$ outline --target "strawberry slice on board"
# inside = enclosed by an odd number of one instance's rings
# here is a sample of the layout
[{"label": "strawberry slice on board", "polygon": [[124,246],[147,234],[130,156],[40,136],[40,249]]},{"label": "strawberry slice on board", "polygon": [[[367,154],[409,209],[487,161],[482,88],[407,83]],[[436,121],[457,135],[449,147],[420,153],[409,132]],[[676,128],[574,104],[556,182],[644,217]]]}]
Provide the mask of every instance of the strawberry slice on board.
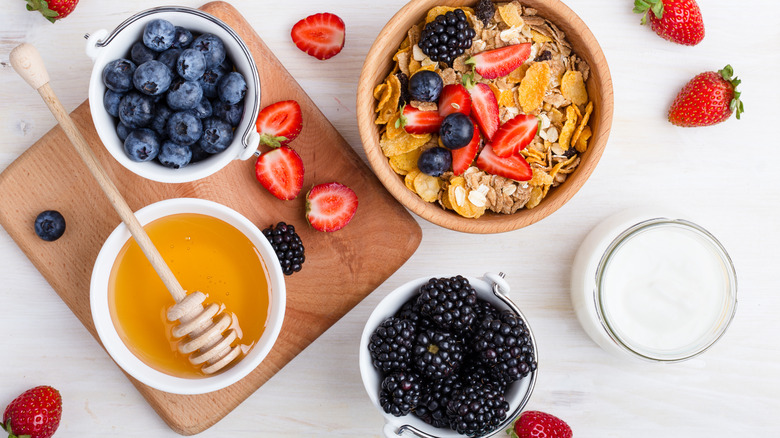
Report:
[{"label": "strawberry slice on board", "polygon": [[451,152],[452,156],[452,165],[453,173],[457,176],[462,175],[472,164],[478,152],[480,144],[481,137],[476,123],[472,121],[474,124],[474,133],[470,142],[464,147],[452,150]]},{"label": "strawberry slice on board", "polygon": [[345,25],[342,19],[335,15],[330,13],[319,13],[307,17],[297,22],[293,27],[291,31],[291,36],[293,41],[299,49],[320,60],[325,60],[334,56],[340,52],[344,46],[345,40]]},{"label": "strawberry slice on board", "polygon": [[302,112],[298,103],[293,100],[287,100],[274,103],[262,109],[259,114],[256,123],[256,127],[259,134],[261,143],[274,148],[287,145],[298,136],[302,128]]},{"label": "strawberry slice on board", "polygon": [[306,210],[306,217],[311,226],[319,231],[330,232],[336,231],[347,225],[353,217],[358,207],[358,199],[356,194],[348,187],[337,182],[316,185],[307,193]]},{"label": "strawberry slice on board", "polygon": [[499,107],[495,95],[486,83],[478,83],[469,89],[472,103],[472,115],[487,140],[491,140],[498,129],[500,124],[499,111]]},{"label": "strawberry slice on board", "polygon": [[468,116],[471,112],[471,98],[467,89],[461,84],[449,84],[442,88],[438,102],[438,109],[440,117],[445,117],[453,113],[458,112]]},{"label": "strawberry slice on board", "polygon": [[493,137],[490,143],[494,153],[498,156],[504,158],[517,154],[521,150],[525,148],[535,137],[538,129],[539,122],[537,116],[520,114],[507,121],[501,126]]},{"label": "strawberry slice on board", "polygon": [[302,189],[304,176],[304,166],[301,157],[292,149],[286,146],[283,146],[262,154],[258,157],[255,168],[257,180],[272,194],[279,199],[284,200],[290,200],[295,199]]},{"label": "strawberry slice on board", "polygon": [[488,143],[482,150],[477,158],[476,164],[478,168],[488,173],[519,181],[527,181],[531,179],[533,175],[532,169],[527,161],[521,155],[514,155],[504,158],[498,157],[494,152],[491,146]]},{"label": "strawberry slice on board", "polygon": [[473,65],[476,72],[486,79],[493,79],[505,76],[512,72],[527,60],[531,53],[532,43],[522,43],[503,47],[478,53],[467,60],[466,64]]},{"label": "strawberry slice on board", "polygon": [[444,119],[437,111],[422,111],[410,105],[405,105],[402,111],[402,115],[399,121],[408,134],[425,134],[438,132]]}]

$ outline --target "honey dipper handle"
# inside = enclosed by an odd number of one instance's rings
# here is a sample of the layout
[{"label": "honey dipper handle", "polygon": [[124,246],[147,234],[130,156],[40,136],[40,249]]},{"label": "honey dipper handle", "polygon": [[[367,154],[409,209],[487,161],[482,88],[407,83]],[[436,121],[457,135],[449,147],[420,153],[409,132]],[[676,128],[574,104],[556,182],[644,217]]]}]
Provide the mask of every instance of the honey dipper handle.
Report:
[{"label": "honey dipper handle", "polygon": [[10,57],[11,64],[20,76],[37,91],[43,99],[91,173],[157,273],[177,303],[187,295],[141,225],[137,218],[98,160],[94,153],[59,100],[49,84],[49,76],[39,53],[35,47],[27,43],[23,43],[12,50]]}]

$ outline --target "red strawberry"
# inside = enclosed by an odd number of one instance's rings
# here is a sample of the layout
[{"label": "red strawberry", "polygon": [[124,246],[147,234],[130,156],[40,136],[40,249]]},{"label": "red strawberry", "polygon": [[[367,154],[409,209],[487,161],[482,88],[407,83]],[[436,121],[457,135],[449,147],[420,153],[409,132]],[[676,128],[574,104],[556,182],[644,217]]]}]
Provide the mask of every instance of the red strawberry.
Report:
[{"label": "red strawberry", "polygon": [[495,154],[500,157],[504,158],[515,154],[526,147],[534,138],[537,132],[539,122],[536,116],[523,114],[520,114],[509,120],[502,125],[494,135],[490,143]]},{"label": "red strawberry", "polygon": [[438,102],[438,109],[440,117],[445,117],[450,114],[458,112],[468,116],[471,112],[471,98],[467,89],[461,84],[448,84],[442,90]]},{"label": "red strawberry", "polygon": [[520,43],[495,49],[478,53],[466,61],[466,63],[474,65],[476,72],[486,79],[493,79],[505,76],[512,72],[527,60],[530,55],[532,43]]},{"label": "red strawberry", "polygon": [[260,111],[256,124],[257,130],[261,137],[261,143],[274,148],[286,145],[296,138],[301,131],[302,127],[302,113],[299,104],[293,100],[288,100],[275,103],[264,108]]},{"label": "red strawberry", "polygon": [[701,12],[695,0],[635,0],[634,12],[643,15],[641,22],[644,26],[649,18],[651,29],[664,39],[680,44],[692,46],[697,44],[703,40],[705,33]]},{"label": "red strawberry", "polygon": [[474,125],[474,133],[470,142],[464,147],[452,150],[451,152],[452,156],[452,167],[454,175],[461,175],[471,166],[478,151],[480,143],[480,135],[479,130],[475,122],[471,121]]},{"label": "red strawberry", "polygon": [[669,120],[672,124],[685,127],[706,126],[717,124],[727,120],[734,111],[738,120],[745,109],[740,99],[741,93],[736,91],[736,87],[740,84],[741,80],[733,76],[733,68],[728,64],[724,69],[714,72],[701,73],[688,82],[679,93],[672,104],[668,116]]},{"label": "red strawberry", "polygon": [[498,129],[500,124],[498,103],[494,94],[487,84],[483,83],[478,83],[469,89],[472,102],[472,114],[486,139],[491,140]]},{"label": "red strawberry", "polygon": [[256,163],[255,170],[258,181],[272,194],[276,197],[283,200],[292,200],[299,194],[303,185],[304,173],[304,165],[299,155],[292,149],[286,146],[283,146],[265,153],[261,154]]},{"label": "red strawberry", "polygon": [[62,400],[59,391],[50,386],[39,386],[28,390],[21,394],[8,405],[4,413],[2,428],[12,436],[20,437],[25,435],[31,438],[49,438],[54,434],[59,425],[62,412]]},{"label": "red strawberry", "polygon": [[399,124],[400,123],[409,134],[422,134],[438,132],[442,124],[443,118],[438,111],[422,111],[410,105],[406,105],[403,109]]},{"label": "red strawberry", "polygon": [[358,205],[358,199],[355,193],[348,187],[336,182],[321,184],[312,188],[307,195],[306,210],[306,216],[308,221],[316,230],[320,231],[331,232],[339,230],[348,224],[356,212]]},{"label": "red strawberry", "polygon": [[48,20],[53,23],[60,19],[64,18],[70,14],[75,8],[78,3],[78,0],[27,0],[27,5],[26,7],[28,11],[38,11]]},{"label": "red strawberry", "polygon": [[345,25],[341,18],[331,13],[319,13],[307,17],[297,22],[292,28],[291,35],[293,41],[299,49],[316,58],[321,60],[325,60],[334,56],[340,52],[344,46],[345,40]]},{"label": "red strawberry", "polygon": [[498,157],[489,144],[483,148],[478,157],[476,163],[478,168],[488,173],[501,176],[518,181],[526,181],[531,179],[533,174],[530,166],[526,160],[520,155],[514,155],[504,158]]},{"label": "red strawberry", "polygon": [[552,415],[538,411],[524,411],[515,422],[512,432],[514,432],[513,438],[572,438],[573,434],[572,430],[569,425],[562,420]]}]

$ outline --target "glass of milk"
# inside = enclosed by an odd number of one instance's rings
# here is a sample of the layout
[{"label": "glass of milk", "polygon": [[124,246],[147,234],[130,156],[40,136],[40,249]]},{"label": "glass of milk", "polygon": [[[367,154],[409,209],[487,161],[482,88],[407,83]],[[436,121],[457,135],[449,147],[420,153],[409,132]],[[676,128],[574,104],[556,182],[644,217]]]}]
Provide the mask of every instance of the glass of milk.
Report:
[{"label": "glass of milk", "polygon": [[685,360],[704,352],[722,336],[734,316],[737,302],[736,272],[727,252],[716,238],[700,226],[687,220],[645,211],[630,211],[613,216],[599,225],[586,237],[574,260],[571,290],[572,303],[580,323],[591,338],[605,350],[618,354],[658,362],[673,362]]}]

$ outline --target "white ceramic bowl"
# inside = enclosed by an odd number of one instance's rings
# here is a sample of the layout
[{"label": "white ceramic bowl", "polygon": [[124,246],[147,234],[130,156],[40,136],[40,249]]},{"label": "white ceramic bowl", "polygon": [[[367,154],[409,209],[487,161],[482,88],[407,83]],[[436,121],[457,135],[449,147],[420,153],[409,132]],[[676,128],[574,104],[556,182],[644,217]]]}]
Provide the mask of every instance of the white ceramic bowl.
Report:
[{"label": "white ceramic bowl", "polygon": [[[194,181],[211,175],[224,167],[234,159],[249,159],[259,146],[259,136],[254,125],[260,109],[260,88],[259,73],[249,49],[239,36],[226,24],[215,17],[196,9],[181,7],[157,7],[131,16],[110,33],[106,30],[100,30],[89,35],[86,48],[87,54],[94,62],[89,85],[89,96],[90,110],[96,130],[105,147],[118,162],[139,176],[155,181],[169,183],[180,183]],[[146,23],[155,19],[164,19],[197,33],[211,33],[221,38],[225,45],[227,55],[233,62],[237,71],[243,75],[247,83],[247,91],[244,101],[244,110],[241,122],[236,128],[233,140],[226,150],[180,169],[171,169],[154,162],[135,162],[129,159],[124,151],[123,143],[117,135],[115,118],[108,114],[103,105],[103,98],[106,88],[102,80],[102,72],[106,64],[116,59],[126,58],[133,43],[140,40]]]},{"label": "white ceramic bowl", "polygon": [[[405,431],[424,438],[463,438],[464,436],[452,430],[433,427],[411,414],[399,418],[385,413],[379,402],[379,395],[382,378],[380,372],[373,367],[368,347],[370,337],[379,325],[389,317],[394,315],[411,297],[419,293],[419,288],[432,277],[425,277],[408,282],[390,293],[379,303],[367,320],[360,340],[359,364],[362,381],[371,401],[383,416],[385,423],[382,434],[386,438],[400,437]],[[509,286],[502,274],[486,273],[482,278],[466,277],[477,292],[478,297],[489,302],[501,310],[511,310],[523,320],[528,328],[534,351],[534,357],[538,364],[538,351],[531,327],[519,308],[508,298]],[[533,370],[528,376],[511,384],[505,396],[510,405],[510,410],[505,421],[491,433],[483,437],[500,435],[519,414],[528,402],[535,386],[537,370]]]},{"label": "white ceramic bowl", "polygon": [[245,377],[261,363],[273,346],[281,330],[286,306],[286,289],[282,271],[275,252],[260,230],[251,222],[238,212],[215,202],[191,198],[177,198],[161,201],[147,206],[135,213],[139,220],[144,225],[156,219],[174,214],[191,213],[207,215],[221,220],[233,226],[247,236],[260,253],[264,262],[270,295],[267,324],[261,337],[246,356],[224,372],[203,378],[193,379],[175,377],[152,368],[133,354],[119,337],[110,314],[108,299],[108,285],[110,273],[118,253],[131,236],[126,226],[122,223],[109,235],[97,258],[93,269],[90,287],[90,302],[93,321],[101,342],[114,361],[125,371],[140,382],[162,391],[179,394],[199,394],[215,391],[226,387]]}]

